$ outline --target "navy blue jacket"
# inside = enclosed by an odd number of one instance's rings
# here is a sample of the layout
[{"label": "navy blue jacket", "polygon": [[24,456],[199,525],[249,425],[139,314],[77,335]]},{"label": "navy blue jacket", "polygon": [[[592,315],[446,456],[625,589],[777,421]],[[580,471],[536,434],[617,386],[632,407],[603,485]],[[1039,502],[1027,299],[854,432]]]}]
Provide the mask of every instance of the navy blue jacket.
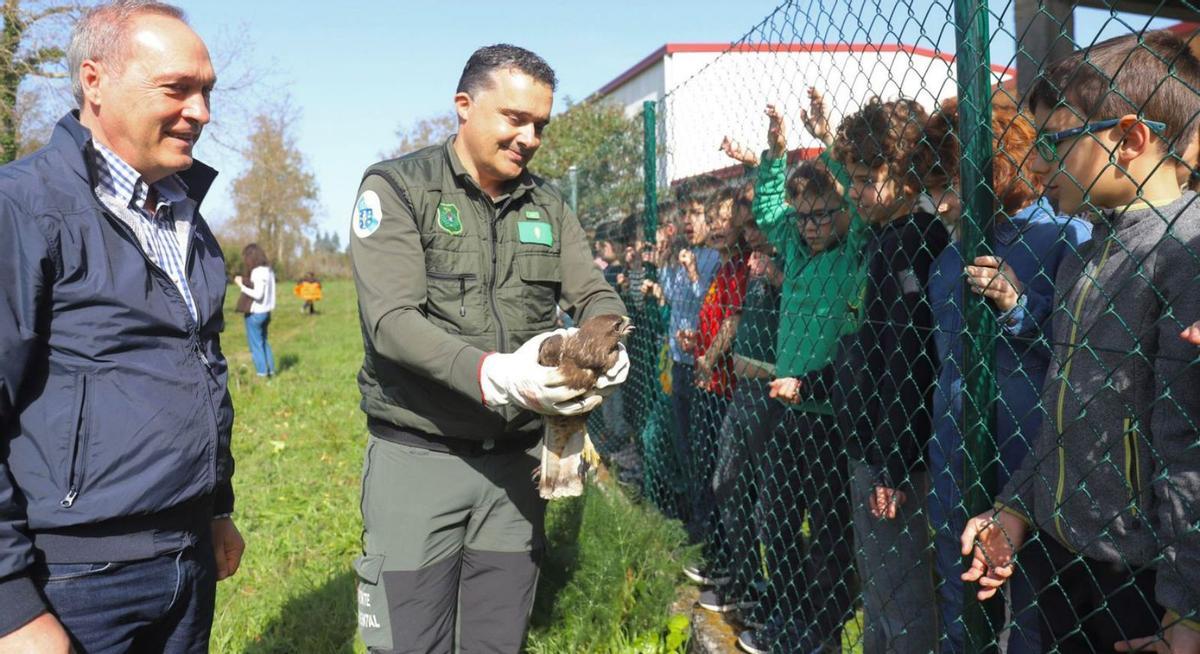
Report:
[{"label": "navy blue jacket", "polygon": [[862,325],[840,357],[843,366],[831,395],[849,455],[879,468],[881,485],[897,488],[906,483],[911,472],[927,469],[923,454],[931,432],[930,404],[936,373],[932,315],[925,290],[934,260],[950,242],[946,228],[934,215],[920,210],[881,226],[872,226],[866,248],[867,274]]},{"label": "navy blue jacket", "polygon": [[[1020,465],[1041,428],[1046,411],[1039,401],[1051,356],[1050,316],[1054,308],[1055,278],[1060,263],[1067,257],[1079,257],[1080,248],[1091,238],[1091,224],[1079,218],[1056,216],[1047,201],[1041,200],[1008,219],[996,223],[990,241],[995,256],[1010,264],[1023,287],[1024,302],[1003,316],[995,351],[995,375],[999,392],[993,433],[1000,457],[997,486],[1001,488]],[[934,334],[940,367],[933,405],[933,437],[939,446],[930,450],[943,463],[950,462],[947,472],[938,471],[943,479],[956,479],[961,483],[937,488],[938,500],[945,506],[957,506],[961,500],[962,474],[966,468],[962,461],[963,386],[966,283],[963,258],[958,243],[952,244],[936,259],[928,288],[936,328]]]},{"label": "navy blue jacket", "polygon": [[[170,277],[146,257],[129,227],[105,209],[94,193],[91,135],[72,114],[58,122],[49,144],[28,157],[0,168],[0,598],[0,633],[41,603],[27,574],[36,557],[38,534],[79,527],[154,523],[154,517],[186,503],[220,514],[233,510],[233,461],[229,450],[233,410],[227,387],[227,365],[219,346],[226,282],[224,261],[218,243],[197,210],[187,254],[187,271],[199,318],[194,320]],[[188,186],[188,202],[200,203],[217,173],[197,162],[179,177]]]}]

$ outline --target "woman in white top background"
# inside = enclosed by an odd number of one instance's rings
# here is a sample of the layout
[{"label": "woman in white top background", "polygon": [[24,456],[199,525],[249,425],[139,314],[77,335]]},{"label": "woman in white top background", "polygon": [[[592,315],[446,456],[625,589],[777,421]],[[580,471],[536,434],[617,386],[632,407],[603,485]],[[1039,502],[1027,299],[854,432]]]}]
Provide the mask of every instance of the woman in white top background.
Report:
[{"label": "woman in white top background", "polygon": [[[241,293],[251,300],[250,306],[245,313],[245,324],[248,344],[258,377],[271,377],[275,371],[274,357],[268,339],[268,329],[271,311],[275,308],[276,280],[263,249],[254,242],[245,247],[242,253],[245,275],[237,275],[233,281],[240,287]],[[245,277],[250,282],[247,286]]]}]

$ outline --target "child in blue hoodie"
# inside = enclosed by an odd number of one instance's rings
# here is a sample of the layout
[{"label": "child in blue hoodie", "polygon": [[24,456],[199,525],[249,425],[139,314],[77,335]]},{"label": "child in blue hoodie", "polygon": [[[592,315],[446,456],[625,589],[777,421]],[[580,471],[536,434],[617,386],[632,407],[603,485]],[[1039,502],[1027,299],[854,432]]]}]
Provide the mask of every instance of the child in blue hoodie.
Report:
[{"label": "child in blue hoodie", "polygon": [[[1075,256],[1079,247],[1090,238],[1091,225],[1083,220],[1056,216],[1044,199],[1036,201],[1041,189],[1028,167],[1035,133],[1032,123],[1010,104],[995,104],[992,110],[994,135],[993,184],[997,197],[996,215],[985,217],[992,256],[974,258],[963,252],[956,238],[960,214],[958,102],[950,100],[930,118],[922,146],[914,152],[913,161],[938,207],[938,214],[952,231],[952,243],[936,258],[927,288],[935,323],[934,337],[939,361],[939,374],[933,402],[933,434],[928,451],[931,480],[930,522],[934,530],[942,636],[940,651],[947,654],[968,651],[963,616],[963,571],[959,537],[969,517],[963,499],[966,469],[963,432],[964,313],[968,302],[964,268],[1002,268],[1007,276],[986,295],[1000,324],[1000,336],[995,345],[995,372],[999,394],[993,432],[998,456],[998,485],[1003,485],[1026,457],[1045,413],[1038,399],[1050,360],[1048,328],[1040,333],[1036,327],[1045,325],[1053,307],[1055,275],[1062,258]],[[1038,581],[1019,575],[1012,588],[1013,617],[1007,650],[1012,654],[1041,652],[1036,609],[1031,606]],[[988,462],[969,462],[979,467]]]}]

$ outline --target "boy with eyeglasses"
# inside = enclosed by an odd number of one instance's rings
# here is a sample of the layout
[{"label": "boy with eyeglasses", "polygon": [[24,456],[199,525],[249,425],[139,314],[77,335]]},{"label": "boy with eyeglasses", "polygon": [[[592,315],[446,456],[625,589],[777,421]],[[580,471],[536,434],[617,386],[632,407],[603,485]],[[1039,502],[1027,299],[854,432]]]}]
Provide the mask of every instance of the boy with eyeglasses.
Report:
[{"label": "boy with eyeglasses", "polygon": [[[1057,312],[1052,316],[1053,357],[1041,398],[1048,415],[1033,450],[997,497],[995,509],[971,519],[961,537],[962,552],[974,560],[962,579],[979,584],[978,597],[989,598],[1013,574],[1015,550],[1022,567],[1056,583],[1043,587],[1037,604],[1042,615],[1042,646],[1060,651],[1123,651],[1200,652],[1200,443],[1196,437],[1200,418],[1200,373],[1193,348],[1177,335],[1200,316],[1200,297],[1195,288],[1200,252],[1200,213],[1194,192],[1180,193],[1176,153],[1194,139],[1200,108],[1200,64],[1181,39],[1165,31],[1114,39],[1073,54],[1052,65],[1035,84],[1029,99],[1039,130],[1034,168],[1062,214],[1090,213],[1095,223],[1092,241],[1062,263],[1056,279]],[[970,283],[988,286],[987,278]]]},{"label": "boy with eyeglasses", "polygon": [[[799,378],[829,365],[840,337],[858,328],[857,311],[864,279],[859,251],[865,226],[850,213],[834,175],[845,175],[835,161],[804,161],[786,178],[787,144],[784,120],[774,105],[767,105],[769,148],[759,169],[754,205],[755,220],[783,258],[783,286],[776,351],[775,378],[770,384],[770,396],[783,400],[787,410],[773,412],[778,418],[766,444],[758,507],[768,581],[757,616],[765,623],[740,635],[739,644],[747,652],[811,652],[819,649],[840,650],[840,630],[853,611],[853,570],[845,450],[835,428],[834,409],[823,393],[801,392]],[[805,548],[801,527],[807,518],[810,544]]]}]

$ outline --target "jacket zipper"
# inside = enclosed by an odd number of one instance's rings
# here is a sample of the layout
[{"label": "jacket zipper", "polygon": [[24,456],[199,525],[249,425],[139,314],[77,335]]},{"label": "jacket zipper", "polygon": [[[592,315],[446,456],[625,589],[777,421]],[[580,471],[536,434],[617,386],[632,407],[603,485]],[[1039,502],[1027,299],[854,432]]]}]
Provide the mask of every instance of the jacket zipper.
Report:
[{"label": "jacket zipper", "polygon": [[[186,326],[192,338],[192,348],[205,371],[202,386],[210,409],[212,431],[209,466],[211,473],[211,484],[210,493],[216,486],[216,460],[219,447],[219,429],[216,409],[209,387],[209,378],[212,372],[211,362],[204,353],[200,344],[198,315],[193,317],[187,309],[186,301],[167,273],[148,256],[134,233],[124,222],[113,216],[93,192],[94,197],[101,208],[101,212],[114,227],[126,235],[150,267],[151,271],[166,280],[168,289],[175,294],[184,305]],[[187,276],[194,254],[195,227],[193,224],[191,236],[188,240],[183,274]]]},{"label": "jacket zipper", "polygon": [[491,280],[489,286],[489,301],[497,326],[498,351],[503,352],[507,341],[504,324],[496,301],[495,294],[497,287],[498,265],[498,222],[512,201],[511,195],[494,213],[490,228],[491,246]]},{"label": "jacket zipper", "polygon": [[1058,439],[1057,451],[1058,459],[1058,478],[1055,497],[1054,524],[1059,537],[1059,541],[1065,545],[1069,543],[1063,530],[1061,508],[1065,491],[1066,459],[1065,445],[1062,438],[1065,428],[1064,406],[1075,349],[1075,343],[1078,337],[1080,313],[1088,296],[1094,285],[1094,280],[1098,277],[1108,260],[1115,239],[1110,235],[1106,240],[1105,247],[1099,262],[1085,281],[1071,315],[1072,325],[1068,339],[1066,360],[1060,372],[1060,387],[1056,407],[1056,428]]},{"label": "jacket zipper", "polygon": [[87,380],[86,376],[80,376],[79,381],[80,386],[76,403],[76,410],[71,424],[73,437],[72,442],[71,456],[67,482],[68,492],[60,502],[61,508],[71,508],[76,501],[82,481],[82,469],[81,458],[86,447],[86,433],[84,427],[86,418],[87,386]]},{"label": "jacket zipper", "polygon": [[1141,489],[1138,453],[1138,432],[1136,426],[1131,418],[1125,418],[1124,422],[1125,472],[1125,477],[1129,488],[1130,504],[1135,526],[1140,522],[1139,494]]},{"label": "jacket zipper", "polygon": [[466,285],[466,281],[476,279],[476,275],[468,273],[460,274],[453,274],[430,272],[426,272],[427,277],[433,279],[453,281],[458,281],[460,289],[460,306],[459,313],[460,317],[467,317],[467,312],[465,302],[467,292]]}]

